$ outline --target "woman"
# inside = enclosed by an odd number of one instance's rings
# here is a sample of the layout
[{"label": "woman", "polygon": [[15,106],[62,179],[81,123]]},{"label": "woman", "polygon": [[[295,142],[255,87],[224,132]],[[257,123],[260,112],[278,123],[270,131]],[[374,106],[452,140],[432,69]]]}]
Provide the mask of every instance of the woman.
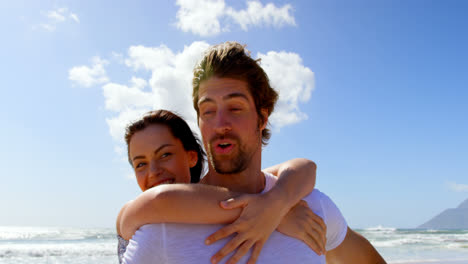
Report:
[{"label": "woman", "polygon": [[[203,168],[204,153],[198,141],[184,120],[178,116],[166,110],[159,110],[150,112],[127,128],[125,139],[127,144],[129,161],[134,169],[138,184],[143,192],[140,196],[124,205],[118,216],[116,225],[119,238],[119,261],[122,258],[127,242],[140,226],[150,223],[173,222],[182,223],[231,224],[207,238],[207,243],[212,243],[235,232],[241,241],[255,241],[250,259],[254,263],[263,244],[274,229],[303,241],[318,254],[324,253],[325,237],[325,226],[321,218],[312,213],[305,202],[299,200],[311,191],[315,184],[315,163],[302,159],[295,159],[267,169],[264,171],[279,176],[281,180],[268,192],[275,195],[242,195],[231,192],[224,188],[199,184],[186,185],[189,183],[198,183]],[[211,260],[217,262],[234,249],[240,247],[232,258],[240,258],[251,248],[235,245],[233,249],[227,251],[222,249]],[[168,190],[183,190],[183,196],[167,196]],[[221,204],[226,210],[219,207],[219,202],[233,197],[237,197]],[[270,206],[272,199],[287,202],[283,203],[274,202],[274,206]]]}]

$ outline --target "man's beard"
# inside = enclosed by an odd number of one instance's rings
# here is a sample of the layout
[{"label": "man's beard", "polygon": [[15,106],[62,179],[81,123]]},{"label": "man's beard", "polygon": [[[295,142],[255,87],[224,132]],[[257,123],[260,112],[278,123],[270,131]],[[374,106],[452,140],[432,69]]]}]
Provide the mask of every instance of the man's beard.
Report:
[{"label": "man's beard", "polygon": [[[237,153],[234,153],[234,156],[229,159],[217,159],[214,154],[214,146],[210,143],[209,147],[208,158],[210,164],[218,174],[234,174],[239,173],[247,169],[251,162],[254,154],[257,150],[259,143],[254,146],[247,146],[247,144],[241,144],[240,140],[236,136],[230,135],[225,135],[221,136],[218,136],[210,141],[213,142],[218,139],[228,138],[236,142],[237,149]],[[259,129],[256,134],[257,138],[259,137]]]}]

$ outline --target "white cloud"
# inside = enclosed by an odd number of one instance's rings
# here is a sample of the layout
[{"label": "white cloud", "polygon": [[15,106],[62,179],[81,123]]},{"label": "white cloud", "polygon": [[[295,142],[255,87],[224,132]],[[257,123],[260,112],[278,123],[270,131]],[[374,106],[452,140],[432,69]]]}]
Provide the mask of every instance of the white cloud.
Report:
[{"label": "white cloud", "polygon": [[[141,90],[143,84],[139,83],[130,87],[123,85],[113,83],[109,83],[103,86],[103,92],[105,99],[105,105],[106,109],[116,112],[121,112],[127,109],[132,108],[150,108],[152,105],[151,92],[145,92]],[[134,78],[136,80],[143,81],[146,85],[146,80],[138,79]]]},{"label": "white cloud", "polygon": [[72,20],[77,23],[79,23],[80,22],[78,17],[77,14],[69,12],[68,8],[64,7],[66,8],[59,8],[52,10],[47,11],[42,14],[46,17],[47,21],[41,23],[37,26],[32,27],[35,28],[41,28],[47,31],[52,32],[56,30],[58,24],[66,22],[70,20]]},{"label": "white cloud", "polygon": [[59,9],[57,10],[52,10],[47,12],[46,16],[50,19],[54,21],[61,22],[65,21],[66,18],[65,17],[62,12],[67,10]]},{"label": "white cloud", "polygon": [[118,115],[110,118],[107,118],[106,121],[109,127],[110,134],[115,141],[123,145],[124,139],[125,129],[128,124],[142,116],[147,111],[151,110],[150,108],[144,109],[146,108],[139,108],[134,107],[128,108],[123,110],[118,113]]},{"label": "white cloud", "polygon": [[69,17],[76,22],[79,23],[80,21],[77,15],[73,13],[70,13]]},{"label": "white cloud", "polygon": [[279,8],[275,4],[271,3],[264,5],[258,0],[247,1],[247,9],[238,10],[226,5],[225,0],[201,0],[197,1],[189,0],[179,0],[175,3],[180,7],[177,13],[177,21],[176,26],[184,32],[190,32],[202,36],[209,36],[216,35],[223,31],[228,31],[235,24],[239,25],[243,30],[247,31],[249,27],[256,26],[256,27],[263,26],[281,27],[287,25],[296,26],[295,20],[292,14],[293,9],[291,5],[287,4]]},{"label": "white cloud", "polygon": [[78,66],[74,67],[69,70],[69,79],[82,86],[86,87],[90,87],[98,84],[102,84],[108,82],[109,80],[105,71],[104,66],[109,63],[105,60],[100,59],[102,58],[96,56],[92,58],[92,67],[84,66]]},{"label": "white cloud", "polygon": [[175,56],[170,49],[164,45],[157,47],[146,47],[139,45],[141,46],[131,46],[128,51],[129,58],[125,60],[126,65],[132,68],[136,71],[141,70],[147,70],[149,71],[157,69],[161,67],[162,68],[167,65],[171,65],[172,63],[171,59]]},{"label": "white cloud", "polygon": [[176,26],[184,32],[192,31],[190,32],[203,36],[215,35],[221,32],[221,27],[219,19],[225,14],[225,5],[224,0],[203,0],[199,1],[187,0],[178,0],[177,3],[180,7],[176,15],[178,20]]},{"label": "white cloud", "polygon": [[47,24],[41,24],[37,27],[39,27],[47,31],[51,32],[55,31],[56,27],[55,25]]},{"label": "white cloud", "polygon": [[257,26],[264,25],[268,26],[281,27],[287,25],[296,25],[294,17],[291,14],[292,6],[288,4],[280,8],[271,3],[264,6],[258,1],[248,1],[247,4],[247,9],[237,11],[231,8],[226,9],[226,14],[234,19],[235,22],[240,25],[243,30],[247,31],[249,26]]},{"label": "white cloud", "polygon": [[111,135],[117,142],[122,142],[126,126],[132,121],[138,118],[144,113],[153,109],[167,109],[178,113],[185,118],[193,130],[197,132],[196,119],[196,114],[192,106],[191,99],[191,82],[192,72],[195,65],[209,46],[206,42],[195,42],[190,45],[184,47],[183,51],[176,53],[164,45],[157,47],[131,46],[128,50],[128,57],[125,61],[126,66],[137,72],[141,71],[146,72],[151,72],[151,76],[148,81],[133,76],[130,85],[125,85],[110,83],[103,86],[106,109],[114,111],[117,115],[107,119]]},{"label": "white cloud", "polygon": [[261,65],[269,77],[272,87],[278,91],[279,95],[279,99],[273,113],[270,117],[270,122],[274,127],[279,129],[284,126],[300,122],[301,121],[307,119],[307,115],[300,110],[299,103],[304,103],[308,101],[315,86],[315,78],[313,72],[302,64],[302,60],[298,54],[294,53],[280,52],[271,51],[266,54],[259,53],[258,56],[261,60]]},{"label": "white cloud", "polygon": [[131,81],[130,81],[133,87],[135,87],[137,89],[141,90],[145,88],[148,84],[146,80],[140,78],[134,77],[132,77]]},{"label": "white cloud", "polygon": [[468,192],[468,185],[466,184],[461,184],[453,182],[448,182],[447,184],[450,190],[457,192]]}]

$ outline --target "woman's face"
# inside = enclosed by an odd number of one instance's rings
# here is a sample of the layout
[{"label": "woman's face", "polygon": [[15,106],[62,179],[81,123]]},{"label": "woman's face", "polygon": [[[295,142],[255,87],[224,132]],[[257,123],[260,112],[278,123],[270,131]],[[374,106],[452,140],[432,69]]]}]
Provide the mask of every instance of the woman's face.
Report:
[{"label": "woman's face", "polygon": [[174,137],[169,129],[166,125],[153,124],[140,131],[136,132],[131,138],[129,145],[129,154],[135,173],[139,187],[144,191],[148,189],[161,184],[182,183],[190,183],[190,168],[196,165],[198,159],[196,151],[186,151],[183,146],[180,140]]}]

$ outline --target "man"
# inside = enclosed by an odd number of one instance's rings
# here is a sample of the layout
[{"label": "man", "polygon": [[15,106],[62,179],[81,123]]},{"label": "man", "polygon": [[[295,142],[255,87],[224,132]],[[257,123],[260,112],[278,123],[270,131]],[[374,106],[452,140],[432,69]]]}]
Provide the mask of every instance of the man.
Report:
[{"label": "man", "polygon": [[[266,143],[271,134],[267,128],[268,118],[273,111],[278,95],[270,86],[268,78],[261,67],[247,53],[242,45],[232,42],[227,42],[210,48],[194,71],[193,86],[193,101],[209,162],[209,172],[201,181],[205,184],[225,187],[234,192],[247,193],[266,193],[274,183],[275,178],[261,171],[261,159],[262,145]],[[248,254],[240,258],[252,246],[252,242],[233,239],[226,244],[226,237],[236,231],[223,228],[212,236],[212,240],[225,239],[208,246],[203,245],[203,239],[223,226],[219,225],[158,224],[143,226],[135,235],[127,248],[126,263],[206,263],[211,256],[213,263],[226,260],[244,263],[249,259]],[[327,227],[327,235],[326,256],[320,256],[316,254],[300,241],[274,232],[267,241],[254,246],[251,254],[256,256],[260,253],[258,263],[326,263],[342,263],[360,264],[371,263],[386,263],[367,240],[347,227],[346,223],[338,209],[329,198],[318,190],[314,191],[304,198],[314,212],[323,218]],[[236,253],[232,252],[234,248],[238,248]]]}]

